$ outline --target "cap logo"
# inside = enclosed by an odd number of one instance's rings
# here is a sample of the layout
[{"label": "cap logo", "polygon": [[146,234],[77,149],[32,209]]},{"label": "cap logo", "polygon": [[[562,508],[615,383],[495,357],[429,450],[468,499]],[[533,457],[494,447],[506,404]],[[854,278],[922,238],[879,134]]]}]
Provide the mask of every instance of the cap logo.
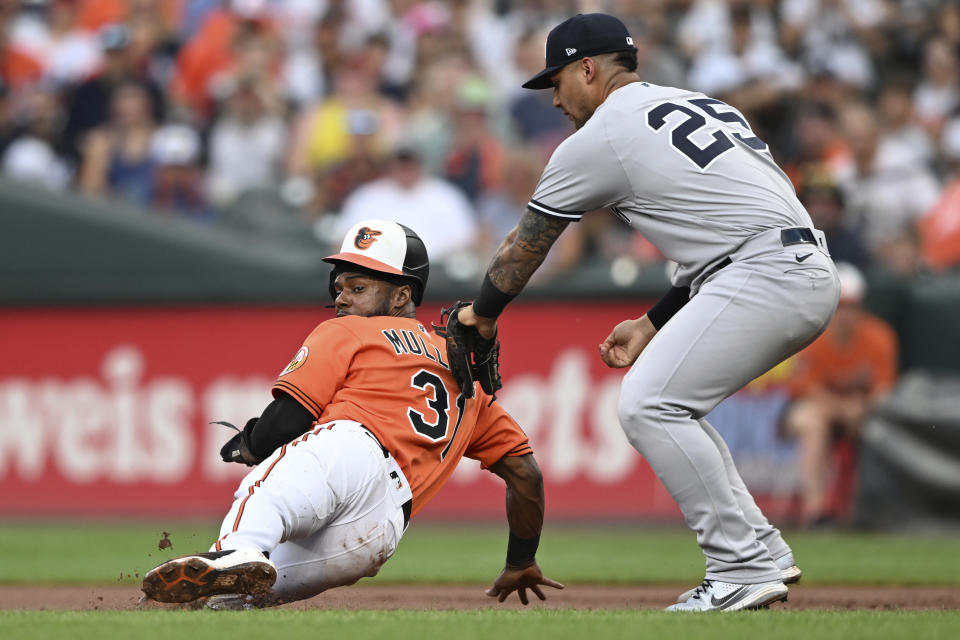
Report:
[{"label": "cap logo", "polygon": [[377,241],[377,236],[383,235],[381,231],[374,230],[365,226],[360,228],[354,240],[354,244],[357,249],[365,250],[371,247],[373,243]]},{"label": "cap logo", "polygon": [[568,56],[571,56],[577,52],[577,48],[566,48],[565,51]]},{"label": "cap logo", "polygon": [[627,38],[626,36],[626,41],[628,45],[633,46],[634,44],[633,38],[628,36]]}]

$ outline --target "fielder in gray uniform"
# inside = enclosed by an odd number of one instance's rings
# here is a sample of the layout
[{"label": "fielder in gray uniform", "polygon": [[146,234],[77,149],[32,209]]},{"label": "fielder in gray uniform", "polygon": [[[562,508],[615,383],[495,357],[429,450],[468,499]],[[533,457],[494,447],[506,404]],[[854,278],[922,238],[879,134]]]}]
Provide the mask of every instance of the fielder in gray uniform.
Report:
[{"label": "fielder in gray uniform", "polygon": [[620,421],[630,442],[647,460],[679,506],[706,557],[706,580],[669,608],[678,611],[756,609],[787,598],[788,584],[801,576],[789,546],[759,510],[737,472],[725,443],[704,417],[725,397],[810,343],[825,329],[835,310],[839,294],[838,277],[821,232],[815,230],[786,175],[776,165],[768,149],[736,109],[700,93],[649,84],[637,77],[635,47],[623,23],[605,14],[576,15],[550,31],[546,45],[546,68],[523,86],[532,89],[553,88],[554,100],[578,129],[555,150],[517,227],[502,242],[473,305],[460,311],[459,319],[489,337],[496,331],[496,318],[521,290],[564,228],[590,210],[608,208],[640,232],[677,265],[672,289],[643,317],[622,321],[599,346],[600,356],[609,367],[632,367],[623,380],[619,408]]}]

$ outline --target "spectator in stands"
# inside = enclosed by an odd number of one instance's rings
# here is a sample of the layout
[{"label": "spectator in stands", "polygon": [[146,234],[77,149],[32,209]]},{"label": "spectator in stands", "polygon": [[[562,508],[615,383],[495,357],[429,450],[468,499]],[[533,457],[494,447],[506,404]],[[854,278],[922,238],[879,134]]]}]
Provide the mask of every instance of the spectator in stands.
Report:
[{"label": "spectator in stands", "polygon": [[0,78],[10,90],[17,91],[31,87],[40,81],[43,75],[43,69],[39,61],[34,56],[18,47],[11,39],[9,34],[12,15],[9,6],[0,6]]},{"label": "spectator in stands", "polygon": [[804,101],[799,104],[789,121],[791,125],[782,133],[784,139],[779,143],[784,149],[783,169],[797,189],[801,188],[804,175],[809,171],[810,167],[822,167],[834,173],[844,162],[849,162],[849,152],[846,144],[837,128],[835,111],[828,104],[812,101]]},{"label": "spectator in stands", "polygon": [[222,115],[216,121],[211,130],[207,181],[210,200],[218,207],[227,206],[236,201],[245,191],[275,187],[279,180],[283,154],[287,144],[287,129],[271,89],[257,78],[238,78],[236,85],[230,89],[222,88],[227,95]]},{"label": "spectator in stands", "polygon": [[199,165],[200,139],[195,130],[188,125],[180,123],[165,124],[158,129],[153,138],[151,148],[151,154],[155,168],[150,204],[161,210],[175,213],[195,220],[208,221],[213,220],[213,213],[205,198],[203,171]]},{"label": "spectator in stands", "polygon": [[156,125],[152,112],[149,91],[141,83],[128,81],[116,88],[111,101],[109,119],[105,124],[89,132],[82,144],[82,161],[79,177],[79,187],[88,194],[103,195],[112,194],[140,204],[147,204],[151,198],[154,165],[150,152]]},{"label": "spectator in stands", "polygon": [[[841,285],[840,303],[834,318],[824,334],[795,358],[795,376],[790,385],[794,400],[785,414],[785,426],[788,433],[797,439],[803,522],[808,525],[823,524],[847,517],[851,505],[854,461],[853,449],[868,414],[888,393],[896,381],[897,373],[898,345],[896,335],[887,323],[865,311],[861,305],[867,287],[863,277],[853,265],[838,263]],[[845,444],[838,450],[837,441]],[[834,464],[839,456],[840,467]]]},{"label": "spectator in stands", "polygon": [[798,196],[810,215],[815,227],[823,231],[826,237],[828,248],[835,262],[849,263],[861,269],[865,268],[870,263],[870,255],[859,235],[844,225],[843,219],[844,205],[844,196],[826,168],[820,165],[811,165],[802,173]]},{"label": "spectator in stands", "polygon": [[[268,72],[279,80],[283,69],[276,57],[276,37],[273,24],[258,3],[249,3],[245,10],[236,12],[227,7],[209,12],[203,19],[198,32],[180,49],[171,86],[172,100],[185,105],[195,112],[205,117],[211,116],[217,98],[223,96],[225,88],[229,90],[230,82],[221,82],[224,77],[237,77],[250,69],[237,73],[238,57],[244,59],[239,66],[258,65],[269,66]],[[245,3],[233,2],[240,5]]]},{"label": "spectator in stands", "polygon": [[[569,120],[552,103],[552,93],[543,91],[528,91],[519,89],[522,82],[517,83],[516,93],[510,100],[508,108],[515,128],[521,140],[536,145],[547,157],[559,143],[572,132]],[[525,78],[531,77],[543,69],[543,44],[546,37],[545,33],[530,30],[522,35],[516,45],[515,63]]]},{"label": "spectator in stands", "polygon": [[685,64],[678,52],[672,47],[665,12],[655,3],[639,3],[636,8],[639,13],[635,18],[626,17],[625,22],[637,48],[638,73],[645,81],[662,86],[684,86],[686,82]]},{"label": "spectator in stands", "polygon": [[690,88],[722,99],[749,115],[776,106],[786,93],[796,91],[804,80],[801,67],[785,56],[770,32],[768,20],[758,24],[755,18],[755,8],[746,3],[736,2],[729,7],[730,34],[721,43],[702,48],[694,59],[689,73],[688,84]]},{"label": "spectator in stands", "polygon": [[41,64],[45,79],[59,86],[78,82],[86,78],[98,68],[100,61],[100,50],[95,35],[79,27],[76,22],[78,0],[50,0],[42,13],[22,13],[11,25],[10,38],[17,48],[28,53]]},{"label": "spectator in stands", "polygon": [[79,156],[79,146],[84,135],[89,131],[104,124],[109,116],[110,103],[117,88],[128,82],[140,82],[149,94],[152,117],[158,122],[164,115],[164,97],[161,87],[139,68],[131,46],[131,35],[129,27],[123,23],[105,26],[100,33],[100,42],[103,52],[102,65],[99,72],[77,85],[69,97],[67,131],[68,143],[74,152]]},{"label": "spectator in stands", "polygon": [[475,204],[482,194],[500,188],[506,153],[505,147],[491,129],[488,112],[492,98],[490,86],[478,75],[462,79],[457,92],[457,101],[454,111],[454,137],[445,162],[445,173],[448,180],[460,189]]},{"label": "spectator in stands", "polygon": [[69,185],[73,172],[60,144],[63,126],[63,114],[59,96],[55,91],[38,87],[30,92],[21,108],[24,121],[23,131],[11,140],[3,153],[0,169],[4,175],[14,179],[35,184],[51,190],[62,190]]},{"label": "spectator in stands", "polygon": [[912,153],[905,153],[901,147],[881,143],[883,139],[876,115],[867,105],[856,103],[847,106],[841,115],[842,128],[851,153],[850,162],[838,170],[838,181],[843,190],[846,203],[845,222],[862,235],[875,259],[893,272],[908,275],[919,267],[919,248],[915,233],[915,225],[918,218],[932,207],[940,193],[940,185],[930,170],[924,166],[913,162]]},{"label": "spectator in stands", "polygon": [[284,91],[289,100],[299,106],[309,105],[323,99],[329,90],[330,84],[330,71],[340,66],[342,55],[339,40],[340,32],[345,20],[345,13],[337,7],[332,7],[314,25],[309,42],[301,44],[289,52],[284,63],[283,75]]},{"label": "spectator in stands", "polygon": [[316,196],[312,208],[322,213],[337,210],[350,191],[373,176],[374,169],[389,153],[403,126],[403,113],[397,104],[383,96],[379,91],[381,57],[378,43],[368,41],[368,46],[346,59],[341,66],[333,70],[333,91],[327,99],[319,103],[307,105],[297,117],[287,159],[288,175],[306,177],[315,182]]},{"label": "spectator in stands", "polygon": [[384,218],[418,229],[432,262],[441,262],[452,255],[473,246],[477,235],[477,225],[475,213],[466,197],[455,187],[441,179],[424,174],[419,156],[412,147],[402,143],[394,150],[384,177],[359,187],[346,201],[342,212],[337,221],[334,237],[342,237],[351,226],[375,213]]},{"label": "spectator in stands", "polygon": [[925,265],[935,270],[940,271],[960,265],[960,117],[955,117],[943,127],[941,139],[941,146],[947,171],[947,183],[937,202],[918,222],[918,231],[921,241],[922,252]]},{"label": "spectator in stands", "polygon": [[924,54],[923,75],[915,90],[913,98],[917,115],[920,121],[934,136],[938,136],[941,128],[947,119],[960,104],[960,85],[957,52],[946,37],[936,36],[925,42]]},{"label": "spectator in stands", "polygon": [[918,165],[928,168],[934,168],[936,157],[936,150],[929,132],[918,122],[913,101],[913,84],[904,73],[895,73],[882,84],[878,98],[878,113],[882,134],[879,146],[889,150],[884,152],[894,155],[907,165]]},{"label": "spectator in stands", "polygon": [[797,56],[808,69],[821,69],[845,84],[863,90],[870,88],[874,81],[875,67],[870,50],[878,50],[883,47],[884,37],[882,29],[889,15],[885,0],[784,0],[780,5],[781,41],[789,54]]}]

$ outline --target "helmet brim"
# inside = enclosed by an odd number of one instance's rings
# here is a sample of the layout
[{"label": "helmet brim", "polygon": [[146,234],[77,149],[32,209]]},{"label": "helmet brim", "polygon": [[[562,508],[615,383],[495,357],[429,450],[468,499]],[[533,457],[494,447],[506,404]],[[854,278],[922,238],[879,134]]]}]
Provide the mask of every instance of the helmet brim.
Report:
[{"label": "helmet brim", "polygon": [[322,258],[324,261],[333,264],[340,264],[344,263],[355,264],[370,270],[395,275],[405,275],[402,270],[398,269],[378,260],[366,256],[353,253],[343,252]]}]

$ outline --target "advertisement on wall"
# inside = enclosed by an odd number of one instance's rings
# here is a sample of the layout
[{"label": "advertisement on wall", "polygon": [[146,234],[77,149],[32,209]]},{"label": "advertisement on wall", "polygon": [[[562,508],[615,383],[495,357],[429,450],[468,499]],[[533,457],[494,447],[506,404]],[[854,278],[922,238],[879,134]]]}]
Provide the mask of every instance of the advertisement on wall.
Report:
[{"label": "advertisement on wall", "polygon": [[[272,383],[315,325],[333,315],[323,307],[237,308],[191,308],[13,309],[0,313],[3,356],[0,360],[0,483],[0,516],[110,515],[215,516],[224,512],[246,467],[221,462],[218,449],[234,433],[214,421],[227,421],[241,426],[269,403]],[[498,398],[528,434],[545,476],[548,514],[551,518],[680,518],[677,508],[640,455],[627,442],[616,419],[619,384],[624,371],[607,369],[597,357],[597,346],[619,320],[642,314],[647,304],[581,303],[515,304],[501,321],[503,387]],[[471,460],[463,460],[448,485],[423,512],[423,518],[500,518],[504,511],[503,483]],[[439,308],[425,304],[417,314],[426,323],[439,317]]]}]

